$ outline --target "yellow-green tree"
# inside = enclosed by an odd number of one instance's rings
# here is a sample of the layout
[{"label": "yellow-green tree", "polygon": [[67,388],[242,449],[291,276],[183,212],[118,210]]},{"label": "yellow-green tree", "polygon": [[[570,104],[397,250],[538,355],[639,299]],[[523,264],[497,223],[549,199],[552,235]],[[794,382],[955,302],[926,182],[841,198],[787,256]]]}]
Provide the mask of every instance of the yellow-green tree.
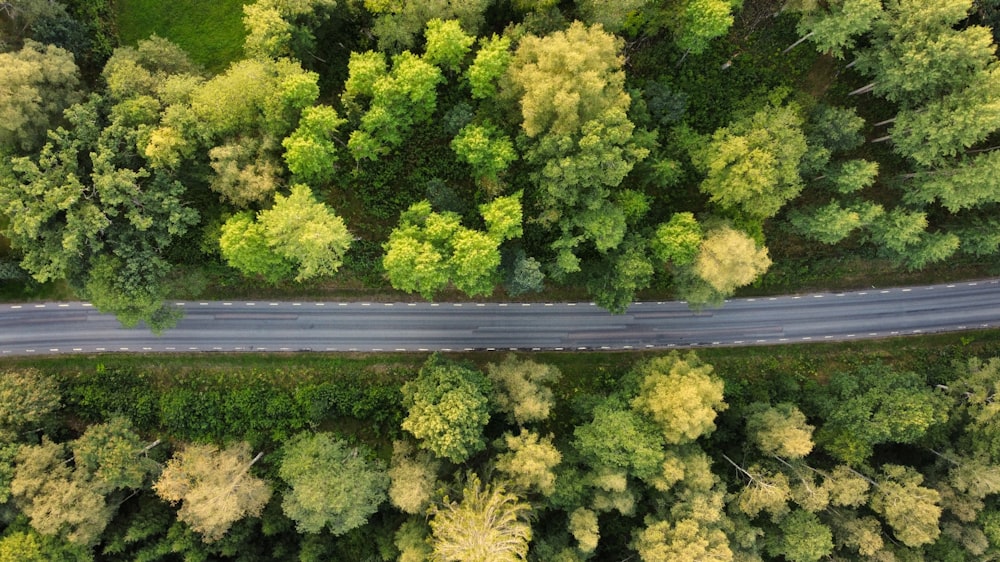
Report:
[{"label": "yellow-green tree", "polygon": [[667,443],[678,444],[689,442],[714,431],[717,413],[728,408],[723,399],[723,381],[714,375],[712,365],[704,364],[693,352],[684,357],[674,352],[667,356],[651,360],[640,365],[636,370],[641,378],[639,394],[632,402],[632,407],[650,417],[660,428]]}]

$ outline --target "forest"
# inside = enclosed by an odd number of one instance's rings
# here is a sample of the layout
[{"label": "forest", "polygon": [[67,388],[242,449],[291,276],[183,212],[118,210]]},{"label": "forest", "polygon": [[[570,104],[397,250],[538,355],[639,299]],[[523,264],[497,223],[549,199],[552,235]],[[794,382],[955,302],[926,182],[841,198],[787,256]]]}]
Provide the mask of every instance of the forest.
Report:
[{"label": "forest", "polygon": [[[644,293],[680,299],[694,307],[717,306],[738,292],[1000,272],[1000,67],[995,56],[1000,0],[223,0],[217,2],[130,0],[0,0],[0,298],[84,298],[127,325],[167,331],[179,318],[168,300],[248,294],[444,299],[586,298],[617,314]],[[949,561],[1000,560],[1000,429],[995,427],[1000,346],[974,343],[979,334],[828,358],[829,347],[761,348],[738,360],[700,350],[698,355],[288,357],[200,369],[196,359],[80,357],[70,363],[0,363],[0,561],[382,560]]]}]

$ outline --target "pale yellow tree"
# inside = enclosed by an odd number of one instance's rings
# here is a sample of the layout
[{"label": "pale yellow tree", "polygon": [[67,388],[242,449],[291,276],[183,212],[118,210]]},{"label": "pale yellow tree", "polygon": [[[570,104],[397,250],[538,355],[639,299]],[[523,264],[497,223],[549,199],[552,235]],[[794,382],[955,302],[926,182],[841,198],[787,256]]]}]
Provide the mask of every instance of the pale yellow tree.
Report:
[{"label": "pale yellow tree", "polygon": [[738,288],[749,284],[766,271],[772,263],[769,257],[767,248],[758,246],[750,236],[738,230],[728,227],[722,227],[709,232],[703,241],[694,265],[694,272],[717,292],[726,296],[730,295]]},{"label": "pale yellow tree", "polygon": [[430,504],[436,487],[438,471],[441,463],[428,451],[415,451],[415,447],[406,441],[394,441],[389,473],[390,482],[388,493],[391,503],[404,512],[415,515],[424,513]]},{"label": "pale yellow tree", "polygon": [[679,562],[702,561],[725,562],[733,560],[733,555],[724,532],[717,528],[708,527],[693,519],[681,519],[675,523],[670,521],[651,521],[639,532],[633,545],[644,562]]},{"label": "pale yellow tree", "polygon": [[512,486],[524,490],[535,489],[547,497],[555,492],[556,476],[552,469],[561,462],[562,456],[553,443],[552,435],[542,438],[536,433],[522,429],[519,435],[505,434],[504,439],[508,450],[498,456],[496,464],[497,470],[507,475]]},{"label": "pale yellow tree", "polygon": [[520,360],[511,353],[500,364],[487,364],[487,376],[493,382],[495,391],[492,399],[496,404],[498,410],[505,413],[520,425],[547,419],[555,401],[550,385],[558,381],[560,373],[555,367],[534,362],[530,360]]},{"label": "pale yellow tree", "polygon": [[570,532],[576,541],[580,551],[584,553],[592,553],[596,548],[600,539],[598,518],[595,512],[580,506],[570,514],[568,526]]},{"label": "pale yellow tree", "polygon": [[877,513],[881,515],[893,530],[896,537],[904,544],[911,547],[917,547],[934,542],[940,534],[939,520],[941,516],[940,495],[936,490],[922,486],[923,476],[911,467],[887,464],[882,467],[883,474],[873,492],[869,505]]},{"label": "pale yellow tree", "polygon": [[747,418],[747,434],[762,452],[786,458],[798,459],[808,455],[814,446],[812,435],[814,427],[806,423],[806,416],[792,404],[784,403],[771,406],[760,402],[750,406]]},{"label": "pale yellow tree", "polygon": [[651,417],[661,429],[667,442],[673,444],[689,442],[714,431],[717,412],[725,410],[727,406],[723,400],[723,381],[714,375],[712,366],[701,362],[695,354],[691,353],[683,357],[676,353],[651,360],[639,366],[636,370],[642,377],[639,395],[631,402],[634,409]]},{"label": "pale yellow tree", "polygon": [[264,506],[270,498],[272,491],[264,480],[251,474],[250,468],[263,457],[263,452],[250,459],[251,450],[249,443],[241,442],[224,449],[205,444],[188,445],[169,460],[153,488],[157,495],[172,504],[181,503],[177,518],[202,535],[205,542],[213,542],[222,538],[234,522],[248,516],[259,516]]},{"label": "pale yellow tree", "polygon": [[516,495],[507,491],[502,483],[482,484],[478,476],[471,474],[464,487],[462,502],[456,502],[446,497],[442,503],[430,508],[432,537],[432,562],[512,562],[525,560],[532,534],[528,518],[532,508]]}]

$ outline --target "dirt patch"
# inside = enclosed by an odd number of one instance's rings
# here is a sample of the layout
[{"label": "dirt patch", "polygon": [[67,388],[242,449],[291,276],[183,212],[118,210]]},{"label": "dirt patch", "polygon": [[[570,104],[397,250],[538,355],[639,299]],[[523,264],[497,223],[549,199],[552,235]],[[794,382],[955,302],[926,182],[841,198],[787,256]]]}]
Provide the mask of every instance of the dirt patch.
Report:
[{"label": "dirt patch", "polygon": [[[840,62],[832,56],[828,54],[823,54],[817,58],[805,76],[803,90],[812,96],[817,99],[821,99],[836,79]],[[801,45],[796,48],[811,48],[811,45]]]}]

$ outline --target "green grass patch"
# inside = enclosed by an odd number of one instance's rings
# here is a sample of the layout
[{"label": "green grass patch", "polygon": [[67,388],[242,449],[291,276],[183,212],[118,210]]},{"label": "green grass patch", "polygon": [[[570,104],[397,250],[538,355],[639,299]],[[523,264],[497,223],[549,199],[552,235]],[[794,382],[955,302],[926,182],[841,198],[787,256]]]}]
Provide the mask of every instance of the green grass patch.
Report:
[{"label": "green grass patch", "polygon": [[242,22],[242,7],[249,0],[217,0],[209,2],[194,0],[175,0],[168,2],[160,0],[117,0],[115,6],[118,35],[122,45],[132,45],[154,34],[173,41],[185,50],[195,62],[203,65],[212,72],[217,72],[226,67],[229,63],[242,57],[242,48],[245,32]]}]

